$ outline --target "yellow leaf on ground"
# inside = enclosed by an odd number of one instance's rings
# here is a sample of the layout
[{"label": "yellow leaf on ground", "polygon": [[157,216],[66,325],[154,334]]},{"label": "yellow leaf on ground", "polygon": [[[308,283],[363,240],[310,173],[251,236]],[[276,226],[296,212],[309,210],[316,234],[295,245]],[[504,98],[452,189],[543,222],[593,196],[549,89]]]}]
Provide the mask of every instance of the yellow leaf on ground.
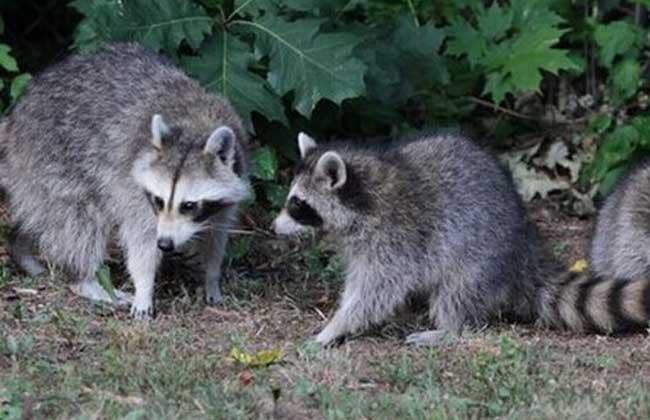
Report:
[{"label": "yellow leaf on ground", "polygon": [[265,367],[280,361],[284,355],[284,351],[280,349],[264,350],[254,353],[250,353],[243,351],[236,347],[233,347],[230,352],[231,359],[247,367]]},{"label": "yellow leaf on ground", "polygon": [[573,265],[571,266],[570,271],[573,272],[580,273],[585,271],[588,267],[588,262],[584,259],[580,259],[576,261],[575,261]]}]

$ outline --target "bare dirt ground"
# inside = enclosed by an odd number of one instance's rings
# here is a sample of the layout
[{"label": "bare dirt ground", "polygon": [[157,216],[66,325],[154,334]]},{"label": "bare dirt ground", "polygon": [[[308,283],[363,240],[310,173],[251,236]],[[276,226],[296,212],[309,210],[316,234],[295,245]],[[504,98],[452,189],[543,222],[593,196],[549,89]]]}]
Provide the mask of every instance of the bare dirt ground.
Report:
[{"label": "bare dirt ground", "polygon": [[[577,336],[564,332],[540,330],[531,326],[499,325],[435,349],[405,347],[404,334],[426,326],[425,316],[408,316],[333,349],[321,350],[307,340],[322,327],[335,307],[341,282],[336,264],[328,260],[329,251],[318,246],[299,246],[259,234],[236,236],[236,247],[249,248],[249,256],[225,267],[225,305],[215,308],[203,306],[198,286],[171,280],[160,282],[157,292],[157,318],[149,324],[129,321],[127,310],[91,304],[70,294],[59,279],[31,280],[15,272],[4,256],[0,270],[0,418],[333,418],[473,418],[492,417],[523,418],[647,418],[650,414],[648,380],[650,373],[650,340],[643,334],[621,337]],[[545,203],[531,206],[531,215],[556,254],[568,264],[587,257],[591,221],[569,217]],[[260,367],[234,361],[230,354],[235,349],[250,355],[266,350],[283,352],[278,362]]]}]

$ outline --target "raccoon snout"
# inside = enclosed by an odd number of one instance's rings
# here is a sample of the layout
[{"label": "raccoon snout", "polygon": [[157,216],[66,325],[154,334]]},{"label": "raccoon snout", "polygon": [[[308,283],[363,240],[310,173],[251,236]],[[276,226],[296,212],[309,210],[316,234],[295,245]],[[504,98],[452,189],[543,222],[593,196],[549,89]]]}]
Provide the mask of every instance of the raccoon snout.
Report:
[{"label": "raccoon snout", "polygon": [[159,238],[157,241],[157,245],[160,250],[164,252],[172,252],[174,249],[174,243],[172,239],[168,238]]},{"label": "raccoon snout", "polygon": [[276,219],[275,221],[274,219],[270,226],[270,229],[273,233],[278,234],[277,227]]}]

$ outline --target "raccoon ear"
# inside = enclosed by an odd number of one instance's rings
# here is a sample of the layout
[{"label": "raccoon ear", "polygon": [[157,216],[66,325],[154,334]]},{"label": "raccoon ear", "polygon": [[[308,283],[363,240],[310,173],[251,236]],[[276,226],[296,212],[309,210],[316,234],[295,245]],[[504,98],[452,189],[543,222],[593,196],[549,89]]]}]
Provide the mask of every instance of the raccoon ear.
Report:
[{"label": "raccoon ear", "polygon": [[212,133],[206,142],[204,149],[205,154],[217,156],[225,163],[232,162],[235,152],[235,141],[236,137],[235,134],[231,128],[227,126],[221,126]]},{"label": "raccoon ear", "polygon": [[317,147],[316,141],[304,132],[300,132],[298,135],[298,144],[300,152],[301,158],[303,158],[312,150]]},{"label": "raccoon ear", "polygon": [[327,184],[327,188],[334,190],[340,188],[345,184],[347,177],[347,171],[345,163],[339,154],[333,151],[328,151],[321,156],[318,161],[315,168],[315,174],[317,177],[321,177],[325,179]]},{"label": "raccoon ear", "polygon": [[156,114],[152,117],[151,126],[151,131],[152,139],[151,139],[153,146],[159,149],[163,149],[163,139],[171,133],[170,129],[164,121],[162,116],[160,114]]}]

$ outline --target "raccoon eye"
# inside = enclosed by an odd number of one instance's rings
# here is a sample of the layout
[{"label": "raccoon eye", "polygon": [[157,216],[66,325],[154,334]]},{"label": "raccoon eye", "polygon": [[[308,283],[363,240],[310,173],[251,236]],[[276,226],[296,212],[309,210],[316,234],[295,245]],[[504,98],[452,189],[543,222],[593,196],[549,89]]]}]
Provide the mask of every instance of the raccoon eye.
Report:
[{"label": "raccoon eye", "polygon": [[156,209],[160,211],[161,210],[164,208],[164,200],[161,198],[157,196],[153,196],[153,202]]},{"label": "raccoon eye", "polygon": [[187,202],[182,202],[180,206],[180,213],[182,214],[186,214],[195,212],[197,210],[198,206],[197,202],[189,201],[185,201]]},{"label": "raccoon eye", "polygon": [[299,209],[305,205],[304,201],[295,196],[292,196],[289,200],[288,206],[291,208]]}]

